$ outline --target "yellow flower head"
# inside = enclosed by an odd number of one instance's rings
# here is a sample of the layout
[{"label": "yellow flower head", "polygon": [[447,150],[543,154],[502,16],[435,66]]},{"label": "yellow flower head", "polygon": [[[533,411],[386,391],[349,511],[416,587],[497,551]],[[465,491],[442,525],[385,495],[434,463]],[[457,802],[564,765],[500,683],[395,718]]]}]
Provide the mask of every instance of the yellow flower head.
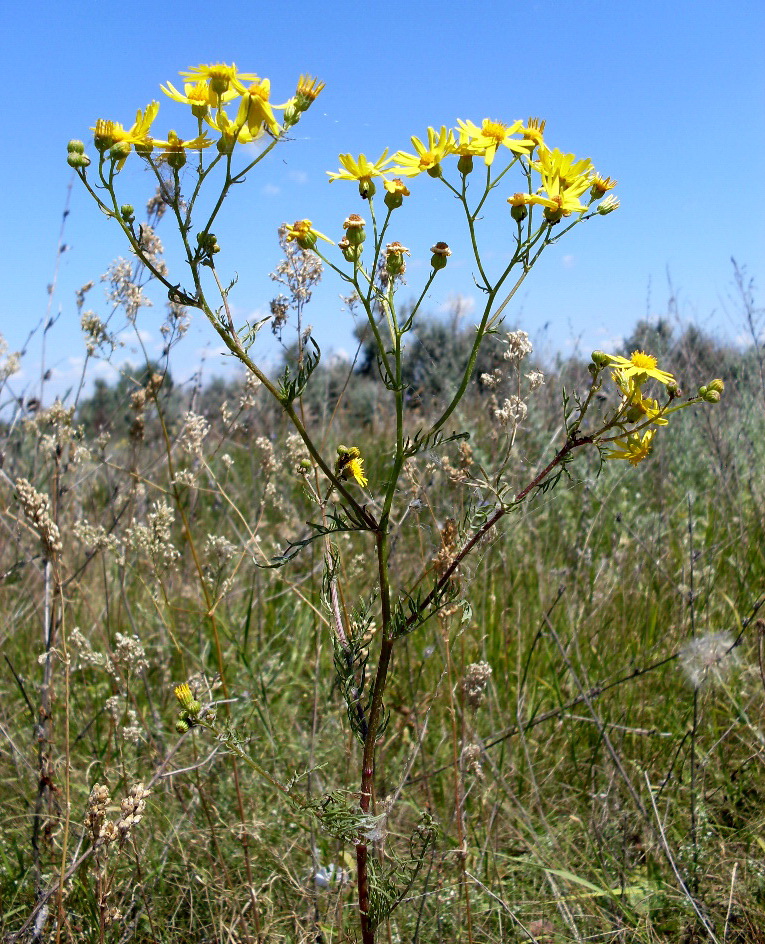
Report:
[{"label": "yellow flower head", "polygon": [[192,114],[198,118],[206,117],[210,108],[215,108],[236,98],[239,93],[234,89],[230,89],[219,96],[203,78],[195,82],[185,82],[183,93],[179,92],[169,81],[166,86],[160,85],[161,89],[168,97],[177,102],[191,106]]},{"label": "yellow flower head", "polygon": [[235,64],[215,63],[217,64],[202,64],[196,67],[192,67],[189,71],[179,73],[182,77],[194,82],[203,81],[209,84],[211,92],[216,96],[222,96],[232,88],[240,94],[245,92],[244,81],[257,82],[258,76],[247,73],[238,73]]},{"label": "yellow flower head", "polygon": [[385,174],[391,161],[388,157],[388,149],[386,148],[376,162],[370,162],[363,153],[354,158],[351,154],[339,154],[339,160],[343,169],[335,173],[327,172],[331,182],[338,180],[354,180],[358,182],[360,195],[365,199],[375,195],[375,186],[372,179],[379,176],[385,180]]},{"label": "yellow flower head", "polygon": [[616,187],[618,181],[610,178],[611,177],[602,177],[601,175],[597,175],[591,179],[591,188],[593,199],[599,199],[605,195],[610,190]]},{"label": "yellow flower head", "polygon": [[132,146],[139,145],[146,145],[150,143],[149,134],[150,128],[159,110],[159,102],[151,102],[144,111],[138,110],[136,114],[136,119],[131,128],[126,130],[120,123],[101,119],[97,121],[95,127],[90,129],[94,131],[94,143],[97,149],[102,152],[119,144],[122,155],[117,164],[117,170],[121,169]]},{"label": "yellow flower head", "polygon": [[632,423],[642,423],[646,420],[650,420],[654,425],[660,426],[667,425],[668,421],[664,415],[666,408],[659,407],[657,400],[643,397],[641,390],[641,380],[640,375],[633,374],[627,375],[622,369],[617,369],[612,372],[612,379],[622,395],[622,402],[621,407],[624,411],[626,421]]},{"label": "yellow flower head", "polygon": [[180,684],[174,688],[174,693],[176,698],[183,707],[186,707],[193,698],[190,687],[187,683]]},{"label": "yellow flower head", "polygon": [[613,450],[605,455],[605,459],[620,459],[629,461],[631,465],[635,466],[640,462],[647,458],[650,453],[653,439],[656,431],[650,428],[641,437],[639,433],[632,433],[624,439],[614,440],[613,445]]},{"label": "yellow flower head", "polygon": [[357,447],[348,447],[340,445],[337,449],[336,472],[341,478],[354,481],[362,487],[364,487],[369,483],[364,473],[363,463],[364,461]]},{"label": "yellow flower head", "polygon": [[419,138],[412,136],[411,141],[416,153],[412,154],[399,150],[391,159],[397,162],[396,167],[390,168],[391,172],[410,177],[416,176],[423,172],[427,172],[432,176],[440,176],[440,164],[446,156],[455,153],[456,143],[453,132],[444,126],[437,132],[432,127],[428,127],[428,141],[426,146]]},{"label": "yellow flower head", "polygon": [[224,109],[219,109],[215,116],[214,123],[209,115],[205,117],[205,121],[212,129],[221,132],[221,137],[218,142],[218,150],[225,154],[230,154],[237,143],[246,144],[257,140],[264,132],[262,128],[256,135],[251,134],[248,127],[230,120]]},{"label": "yellow flower head", "polygon": [[539,149],[537,158],[532,165],[543,177],[543,181],[557,179],[559,188],[563,190],[576,188],[581,195],[592,183],[593,166],[591,160],[587,158],[577,160],[575,155],[563,153],[557,148],[551,150],[543,144]]},{"label": "yellow flower head", "polygon": [[525,125],[520,129],[524,138],[532,142],[533,147],[538,147],[544,144],[543,135],[546,124],[545,120],[537,119],[539,118],[530,117]]},{"label": "yellow flower head", "polygon": [[329,243],[334,244],[332,240],[313,228],[311,221],[306,219],[297,221],[293,224],[285,224],[284,228],[287,242],[295,241],[300,248],[306,250],[315,248],[318,237]]},{"label": "yellow flower head", "polygon": [[301,75],[298,82],[296,93],[296,98],[305,100],[306,107],[315,101],[318,96],[325,87],[325,83],[309,75]]},{"label": "yellow flower head", "polygon": [[253,136],[257,136],[258,132],[264,128],[277,137],[282,129],[274,114],[273,108],[286,109],[289,103],[282,105],[274,105],[269,102],[270,92],[270,79],[263,79],[255,82],[247,88],[243,95],[236,121],[239,125],[247,123],[248,129]]},{"label": "yellow flower head", "polygon": [[665,385],[675,383],[675,379],[670,373],[658,369],[656,358],[641,351],[634,351],[629,359],[621,356],[609,355],[611,366],[618,369],[625,380],[634,377],[636,385],[640,386],[646,379],[653,378]]},{"label": "yellow flower head", "polygon": [[405,197],[410,195],[410,192],[406,186],[400,178],[395,178],[392,180],[385,180],[383,185],[386,191],[391,195]]},{"label": "yellow flower head", "polygon": [[526,155],[533,149],[534,144],[531,140],[514,138],[511,136],[522,130],[522,121],[516,121],[511,125],[485,118],[480,129],[471,121],[458,120],[458,127],[460,134],[460,141],[463,147],[474,147],[474,153],[482,153],[487,166],[492,164],[500,144],[508,147],[513,153]]},{"label": "yellow flower head", "polygon": [[165,161],[172,167],[178,169],[186,163],[186,152],[192,150],[204,150],[213,143],[204,132],[193,139],[187,140],[180,138],[175,131],[170,130],[166,141],[155,140],[151,141],[152,145],[163,148],[162,152],[159,156],[159,160]]}]

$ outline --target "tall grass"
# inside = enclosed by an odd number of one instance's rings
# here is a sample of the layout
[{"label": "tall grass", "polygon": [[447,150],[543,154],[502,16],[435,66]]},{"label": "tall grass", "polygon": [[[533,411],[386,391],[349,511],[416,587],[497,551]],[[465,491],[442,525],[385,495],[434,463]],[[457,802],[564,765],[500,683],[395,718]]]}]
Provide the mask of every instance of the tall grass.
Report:
[{"label": "tall grass", "polygon": [[[299,450],[276,412],[250,384],[211,392],[164,388],[148,371],[103,415],[86,401],[72,414],[59,405],[14,415],[3,425],[0,754],[3,799],[0,856],[1,931],[10,939],[70,941],[354,941],[354,849],[298,816],[292,806],[240,763],[232,769],[231,743],[176,729],[175,685],[189,680],[244,751],[282,783],[294,783],[308,798],[357,789],[358,751],[335,680],[320,546],[276,571],[263,565],[306,536],[305,522],[316,518],[298,469]],[[708,376],[710,356],[728,385],[718,411],[686,416],[639,470],[581,457],[558,486],[512,514],[457,578],[468,606],[444,612],[402,641],[387,700],[375,788],[378,809],[389,813],[376,846],[381,862],[399,874],[402,903],[379,931],[387,941],[720,941],[752,944],[765,940],[764,746],[762,661],[764,426],[756,347],[744,353],[696,344],[682,362],[685,374]],[[458,471],[493,450],[486,394],[475,387],[461,409],[473,453],[457,445],[412,461],[405,480],[411,499],[396,536],[399,565],[415,581],[438,555],[446,522],[477,513]],[[374,444],[385,440],[387,416],[368,416],[327,373],[323,380],[341,401],[322,413],[328,441],[358,443],[372,477],[381,473]],[[557,388],[574,383],[584,367],[571,362],[548,376],[519,437],[519,480],[528,481],[558,422]],[[125,821],[120,802],[136,782],[151,790],[144,813],[119,845],[100,850],[85,822],[94,783],[110,788],[106,819]],[[46,495],[64,547],[51,563],[16,497],[22,477]],[[357,534],[338,536],[349,604],[369,583],[367,550]],[[439,837],[415,874],[409,874],[410,842],[424,811],[434,819]],[[351,616],[372,641],[377,630],[374,598]],[[207,426],[183,417],[191,407]]]}]

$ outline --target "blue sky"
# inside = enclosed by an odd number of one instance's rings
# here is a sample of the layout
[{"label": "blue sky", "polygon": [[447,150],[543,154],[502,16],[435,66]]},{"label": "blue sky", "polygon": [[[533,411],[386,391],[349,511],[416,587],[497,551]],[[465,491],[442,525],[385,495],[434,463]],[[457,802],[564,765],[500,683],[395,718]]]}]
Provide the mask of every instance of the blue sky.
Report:
[{"label": "blue sky", "polygon": [[[50,2],[6,5],[0,42],[7,100],[3,173],[0,331],[16,350],[46,315],[58,236],[72,173],[65,163],[65,144],[105,116],[130,124],[137,108],[161,100],[155,134],[175,128],[183,135],[186,110],[163,97],[158,86],[198,63],[224,61],[271,79],[274,102],[288,99],[301,72],[325,80],[326,89],[289,141],[264,162],[230,202],[216,233],[223,250],[217,262],[227,276],[240,276],[232,301],[240,317],[265,312],[276,287],[267,278],[280,256],[274,232],[280,222],[309,217],[321,231],[337,234],[347,213],[365,211],[353,184],[327,183],[325,170],[336,170],[338,153],[350,151],[376,158],[385,147],[410,149],[409,136],[463,118],[509,120],[536,115],[546,119],[549,144],[593,159],[598,170],[619,180],[620,211],[592,221],[548,251],[509,311],[509,321],[543,338],[550,349],[603,347],[626,335],[638,318],[665,312],[669,271],[684,314],[717,334],[735,339],[744,330],[731,296],[733,255],[762,286],[765,243],[762,220],[765,137],[765,3],[716,0],[615,2],[552,0],[470,3],[450,1],[401,4],[365,3],[188,2],[172,7],[136,0],[128,4],[86,1],[76,5]],[[114,257],[127,254],[115,226],[102,217],[75,179],[63,239],[70,248],[62,257],[50,309],[59,318],[47,338],[47,363],[54,377],[49,392],[61,392],[74,382],[84,354],[73,294],[84,282],[99,278]],[[433,180],[418,179],[391,235],[412,249],[408,288],[414,296],[428,268],[429,246],[439,238],[459,246],[454,207]],[[337,300],[344,287],[328,275],[307,316],[323,349],[351,350],[352,322]],[[173,374],[184,380],[205,356],[207,375],[219,372],[218,346],[211,329],[198,318],[176,354]],[[454,293],[478,300],[469,260],[456,253],[425,307],[443,312]],[[485,222],[485,242],[501,258],[510,244],[503,209]],[[151,195],[150,180],[137,164],[125,171],[125,185],[137,208]],[[150,351],[158,349],[162,298],[142,312],[140,324]],[[39,375],[40,332],[33,339],[17,392]],[[88,306],[107,314],[99,285]]]}]

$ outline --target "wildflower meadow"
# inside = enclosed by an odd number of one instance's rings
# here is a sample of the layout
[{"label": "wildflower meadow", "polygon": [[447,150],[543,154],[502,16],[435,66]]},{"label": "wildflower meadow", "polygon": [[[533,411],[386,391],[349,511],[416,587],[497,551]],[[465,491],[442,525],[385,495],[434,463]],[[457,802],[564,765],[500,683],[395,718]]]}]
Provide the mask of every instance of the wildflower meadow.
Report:
[{"label": "wildflower meadow", "polygon": [[[244,211],[259,226],[251,189],[262,161],[308,123],[320,135],[322,80],[300,75],[294,91],[272,93],[270,80],[223,63],[192,67],[124,124],[104,118],[69,142],[66,157],[102,226],[120,232],[126,256],[102,261],[105,302],[90,281],[76,296],[86,358],[81,384],[62,398],[30,402],[13,387],[19,357],[5,347],[0,360],[2,649],[0,931],[7,942],[466,942],[765,942],[763,575],[765,373],[759,308],[743,267],[734,268],[739,314],[751,340],[735,348],[669,318],[615,326],[628,337],[623,348],[552,360],[538,355],[513,303],[548,247],[577,239],[582,225],[608,240],[619,210],[614,169],[574,155],[541,118],[466,120],[403,137],[376,158],[343,152],[324,185],[345,189],[346,219],[286,221],[272,239],[282,247],[267,318],[241,318],[236,275],[227,265],[226,219]],[[201,319],[238,370],[233,379],[182,386],[173,381],[173,359],[192,319]],[[308,319],[316,286],[333,283],[340,318],[355,319],[357,347],[349,360],[328,359]],[[430,294],[453,259],[455,243],[469,248],[465,275],[481,298],[468,323],[458,307],[440,320],[428,309]],[[112,384],[90,378],[99,363],[114,361],[127,332],[146,355]],[[398,219],[428,213],[432,243],[407,247],[397,240]],[[163,333],[163,356],[153,359],[140,340],[147,319]],[[503,220],[503,252],[485,236],[489,216]],[[278,367],[261,354],[266,335],[279,342]]]}]

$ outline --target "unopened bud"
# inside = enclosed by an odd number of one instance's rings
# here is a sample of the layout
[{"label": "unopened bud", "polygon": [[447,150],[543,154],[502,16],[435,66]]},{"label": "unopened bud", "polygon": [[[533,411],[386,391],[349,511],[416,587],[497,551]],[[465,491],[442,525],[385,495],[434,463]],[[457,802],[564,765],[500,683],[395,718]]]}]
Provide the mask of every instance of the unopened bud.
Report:
[{"label": "unopened bud", "polygon": [[77,168],[85,168],[89,166],[91,162],[90,158],[86,155],[75,152],[70,152],[67,157],[67,162],[70,167]]},{"label": "unopened bud", "polygon": [[608,354],[600,350],[592,351],[591,358],[593,363],[597,368],[602,369],[608,366],[611,362],[611,356]]},{"label": "unopened bud", "polygon": [[365,227],[366,223],[358,214],[352,214],[343,222],[343,227],[346,232],[346,238],[351,246],[360,246],[366,239]]},{"label": "unopened bud", "polygon": [[135,219],[134,212],[134,207],[129,204],[125,204],[120,207],[120,215],[124,222],[128,223],[132,223]]},{"label": "unopened bud", "polygon": [[67,147],[68,153],[73,154],[71,153],[84,154],[84,144],[81,140],[73,139],[68,142]]},{"label": "unopened bud", "polygon": [[473,155],[461,155],[458,161],[457,168],[459,173],[466,176],[473,171]]},{"label": "unopened bud", "polygon": [[721,378],[716,378],[711,381],[707,386],[708,390],[713,390],[722,393],[724,390],[724,382]]},{"label": "unopened bud", "polygon": [[439,241],[431,249],[432,254],[431,263],[432,268],[437,271],[446,267],[448,257],[451,255],[451,251],[446,243]]}]

